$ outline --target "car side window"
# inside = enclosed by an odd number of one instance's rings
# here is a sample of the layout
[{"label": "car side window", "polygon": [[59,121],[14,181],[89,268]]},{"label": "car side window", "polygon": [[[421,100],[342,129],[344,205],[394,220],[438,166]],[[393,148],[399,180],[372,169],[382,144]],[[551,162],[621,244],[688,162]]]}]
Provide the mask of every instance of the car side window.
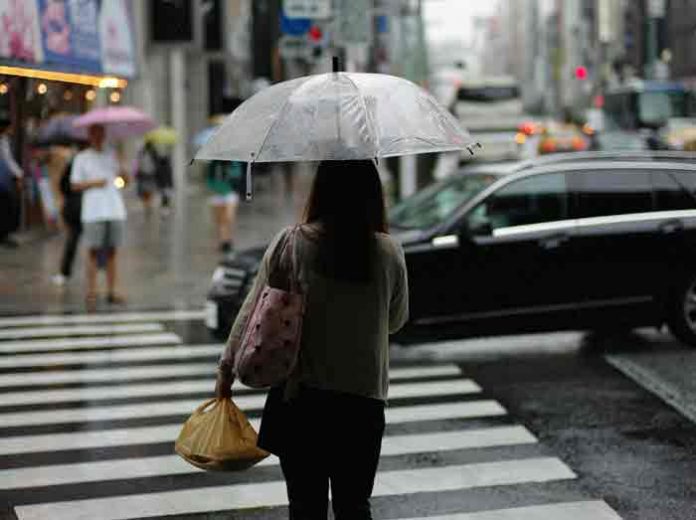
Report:
[{"label": "car side window", "polygon": [[696,209],[696,198],[680,184],[670,172],[655,172],[650,175],[655,196],[656,211],[668,211],[688,209]]},{"label": "car side window", "polygon": [[471,232],[480,234],[482,230],[493,231],[501,228],[562,220],[566,219],[568,215],[568,194],[565,174],[542,174],[515,181],[504,186],[489,197],[470,212],[467,218],[467,226]]},{"label": "car side window", "polygon": [[696,172],[692,171],[670,171],[669,175],[674,178],[679,185],[683,188],[690,194],[694,197],[696,197]]},{"label": "car side window", "polygon": [[594,171],[590,172],[575,173],[575,179],[577,184],[578,202],[577,209],[579,218],[606,216],[649,212],[653,210],[652,189],[649,172],[622,172]]}]

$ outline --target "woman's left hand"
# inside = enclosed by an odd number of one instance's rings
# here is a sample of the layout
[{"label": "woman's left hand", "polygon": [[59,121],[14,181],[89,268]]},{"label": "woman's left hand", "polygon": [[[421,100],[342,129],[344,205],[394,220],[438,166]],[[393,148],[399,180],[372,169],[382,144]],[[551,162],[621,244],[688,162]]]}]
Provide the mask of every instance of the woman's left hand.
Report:
[{"label": "woman's left hand", "polygon": [[222,372],[218,371],[216,384],[215,391],[215,395],[217,399],[228,399],[232,397],[231,387],[233,383],[233,380],[223,374]]}]

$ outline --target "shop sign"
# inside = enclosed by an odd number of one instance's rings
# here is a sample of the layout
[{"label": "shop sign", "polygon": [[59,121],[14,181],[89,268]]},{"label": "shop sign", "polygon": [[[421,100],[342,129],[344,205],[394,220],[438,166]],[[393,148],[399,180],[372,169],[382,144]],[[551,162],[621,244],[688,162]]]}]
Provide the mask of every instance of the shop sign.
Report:
[{"label": "shop sign", "polygon": [[39,0],[39,17],[45,62],[62,66],[68,69],[84,72],[101,72],[101,50],[99,28],[99,5],[97,0]]},{"label": "shop sign", "polygon": [[131,2],[124,0],[110,0],[101,2],[101,10],[99,16],[100,45],[102,56],[102,69],[104,73],[128,77],[133,77],[136,72],[135,68],[136,58],[135,42],[131,12]]},{"label": "shop sign", "polygon": [[309,18],[304,18],[288,17],[285,13],[281,11],[280,18],[281,33],[292,36],[300,36],[306,34],[312,25],[312,20]]},{"label": "shop sign", "polygon": [[331,18],[331,0],[283,0],[283,10],[288,18],[300,18],[323,19]]},{"label": "shop sign", "polygon": [[40,28],[39,27],[37,7],[36,2],[21,0],[0,0],[0,58],[29,62],[43,62],[43,57]]}]

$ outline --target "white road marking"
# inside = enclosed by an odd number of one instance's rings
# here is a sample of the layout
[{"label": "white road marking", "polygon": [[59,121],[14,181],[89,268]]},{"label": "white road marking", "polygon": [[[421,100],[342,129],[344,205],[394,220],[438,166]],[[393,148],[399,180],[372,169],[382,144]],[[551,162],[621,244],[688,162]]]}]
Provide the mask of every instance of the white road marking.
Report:
[{"label": "white road marking", "polygon": [[450,514],[443,516],[434,516],[404,519],[405,520],[621,520],[620,516],[604,501],[582,501],[519,507],[507,509],[458,514]]},{"label": "white road marking", "polygon": [[63,315],[35,315],[8,317],[0,317],[0,328],[20,326],[36,326],[103,323],[128,323],[148,321],[194,321],[203,320],[205,316],[204,310],[176,310],[172,311],[148,311],[121,313],[87,314]]},{"label": "white road marking", "polygon": [[177,360],[203,356],[219,356],[222,352],[223,344],[202,344],[200,345],[186,345],[155,347],[143,347],[135,350],[89,351],[85,352],[53,354],[49,353],[33,354],[17,354],[10,356],[0,357],[0,368],[49,367],[55,367],[59,368],[63,365],[74,364],[82,364],[86,365],[98,363],[131,362],[141,362],[167,360]]},{"label": "white road marking", "polygon": [[[167,442],[172,442],[177,438],[183,423],[178,420],[175,424],[146,427],[125,428],[65,433],[57,433],[8,437],[0,438],[0,455],[8,455],[37,452],[50,452]],[[441,420],[458,420],[506,415],[506,410],[494,400],[483,400],[479,401],[459,402],[433,405],[429,404],[385,409],[385,417],[387,424],[403,424],[415,422]],[[201,401],[191,402],[186,413],[191,413],[195,407],[200,405]],[[260,420],[252,418],[251,423],[258,432]],[[0,423],[4,424],[0,416]]]},{"label": "white road marking", "polygon": [[[149,418],[190,413],[200,404],[200,400],[176,400],[176,395],[163,395],[161,401],[133,404],[101,406],[60,410],[48,410],[4,413],[0,414],[0,425],[7,427],[28,426],[32,425],[110,421],[133,418]],[[467,378],[452,381],[394,384],[390,390],[390,398],[428,397],[478,393],[482,389],[475,383]],[[265,395],[240,395],[234,398],[235,403],[245,411],[262,410],[265,402]],[[196,382],[197,391],[209,391],[212,398],[215,389],[211,381]]]},{"label": "white road marking", "polygon": [[5,341],[0,342],[0,353],[11,354],[38,350],[43,351],[52,351],[88,349],[134,347],[153,345],[180,344],[182,339],[175,333],[159,333],[138,335],[134,334],[105,337],[72,338],[66,339],[52,339]]},{"label": "white road marking", "polygon": [[[136,518],[230,510],[285,505],[287,501],[285,483],[280,481],[210,487],[184,490],[29,505],[16,507],[15,512],[20,520],[123,520]],[[378,473],[373,496],[384,496],[443,491],[532,482],[543,482],[575,478],[575,474],[557,458],[533,458],[527,459],[410,470],[382,472]]]},{"label": "white road marking", "polygon": [[38,327],[22,328],[0,329],[0,340],[16,340],[30,338],[40,338],[73,336],[98,335],[110,335],[122,333],[134,333],[157,332],[164,330],[164,325],[157,323],[135,323],[133,324],[80,325],[74,326]]},{"label": "white road marking", "polygon": [[[145,381],[154,378],[211,375],[214,379],[217,363],[192,363],[179,365],[134,367],[117,367],[101,369],[88,369],[69,371],[41,372],[18,374],[0,374],[0,387],[74,383],[91,383]],[[390,380],[395,381],[417,377],[456,376],[462,374],[456,365],[442,365],[417,368],[394,368],[389,371]],[[2,400],[7,399],[7,394],[2,394]],[[212,353],[218,353],[222,351],[221,347]]]},{"label": "white road marking", "polygon": [[[125,479],[190,473],[202,471],[175,455],[168,455],[156,457],[137,458],[23,468],[0,471],[0,489],[12,489]],[[537,439],[523,426],[502,426],[472,430],[439,433],[414,434],[384,437],[382,445],[382,456],[394,456],[419,453],[536,443]],[[262,466],[274,466],[280,463],[274,455],[258,463]]]}]

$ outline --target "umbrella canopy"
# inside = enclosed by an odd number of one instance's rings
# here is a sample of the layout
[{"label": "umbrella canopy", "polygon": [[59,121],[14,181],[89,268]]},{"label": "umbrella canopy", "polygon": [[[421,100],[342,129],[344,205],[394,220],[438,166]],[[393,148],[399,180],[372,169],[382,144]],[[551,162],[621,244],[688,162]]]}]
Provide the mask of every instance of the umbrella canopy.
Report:
[{"label": "umbrella canopy", "polygon": [[196,154],[195,159],[212,160],[234,160],[252,162],[271,162],[370,159],[421,153],[471,149],[476,143],[456,119],[425,90],[403,78],[380,74],[334,72],[300,78],[280,83],[263,90],[246,101],[235,110]]},{"label": "umbrella canopy", "polygon": [[174,128],[167,126],[161,126],[147,133],[144,137],[145,141],[158,145],[170,146],[176,144],[179,137],[177,132]]},{"label": "umbrella canopy", "polygon": [[81,128],[85,129],[92,125],[98,124],[105,126],[107,138],[112,139],[120,139],[131,137],[140,136],[155,128],[156,124],[148,115],[135,108],[126,106],[112,106],[94,109],[77,118],[73,124],[76,128]]},{"label": "umbrella canopy", "polygon": [[77,115],[61,114],[53,117],[37,129],[36,135],[32,143],[33,146],[41,147],[54,146],[68,146],[81,143],[85,141],[87,136],[85,128],[76,128],[73,124],[78,117]]}]

